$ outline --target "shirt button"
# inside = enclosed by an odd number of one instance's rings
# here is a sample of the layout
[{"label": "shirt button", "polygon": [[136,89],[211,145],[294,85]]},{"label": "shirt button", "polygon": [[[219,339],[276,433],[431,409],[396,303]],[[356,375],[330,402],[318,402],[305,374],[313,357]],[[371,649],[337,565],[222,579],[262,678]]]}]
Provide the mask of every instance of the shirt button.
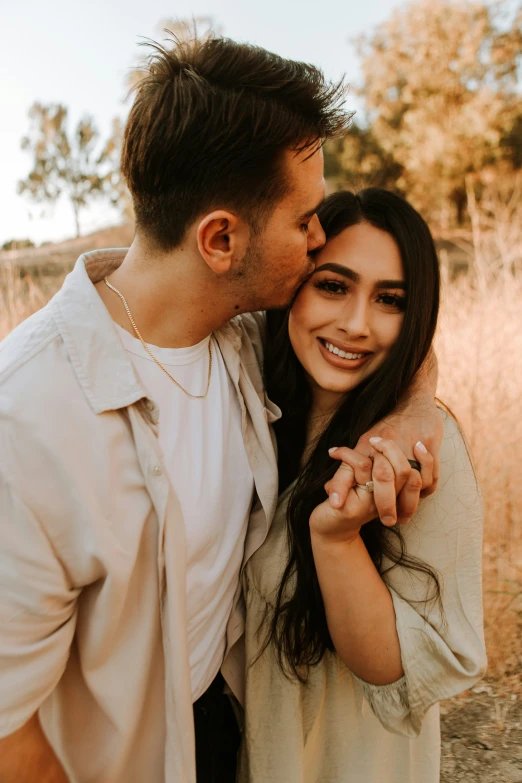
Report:
[{"label": "shirt button", "polygon": [[162,468],[160,464],[154,464],[151,469],[152,473],[156,476],[160,476],[163,472]]}]

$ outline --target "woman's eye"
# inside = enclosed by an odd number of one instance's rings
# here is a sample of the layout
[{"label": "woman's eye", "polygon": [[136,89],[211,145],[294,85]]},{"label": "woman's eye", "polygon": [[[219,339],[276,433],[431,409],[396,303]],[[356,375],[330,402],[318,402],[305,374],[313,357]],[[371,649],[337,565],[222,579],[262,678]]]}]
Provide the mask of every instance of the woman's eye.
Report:
[{"label": "woman's eye", "polygon": [[309,228],[309,224],[301,224],[301,229],[306,233],[308,232]]},{"label": "woman's eye", "polygon": [[333,280],[324,280],[316,283],[315,287],[324,292],[335,295],[340,294],[344,294],[347,289],[346,285],[340,282]]},{"label": "woman's eye", "polygon": [[378,302],[383,304],[387,307],[394,308],[401,311],[405,311],[406,301],[405,297],[393,294],[381,294],[378,298]]}]

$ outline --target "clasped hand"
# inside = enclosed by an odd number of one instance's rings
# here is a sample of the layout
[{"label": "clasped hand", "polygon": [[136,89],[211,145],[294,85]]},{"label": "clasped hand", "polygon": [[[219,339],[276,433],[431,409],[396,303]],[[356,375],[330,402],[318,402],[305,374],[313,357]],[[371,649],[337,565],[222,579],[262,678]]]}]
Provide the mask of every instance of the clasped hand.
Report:
[{"label": "clasped hand", "polygon": [[[310,518],[311,533],[336,541],[349,541],[357,537],[361,527],[372,519],[379,517],[385,526],[408,522],[416,511],[423,486],[431,484],[434,466],[433,457],[419,441],[414,448],[414,456],[421,466],[421,472],[412,468],[403,452],[394,440],[375,437],[370,439],[373,452],[370,456],[349,448],[344,447],[329,449],[332,459],[340,460],[341,464],[332,479],[324,486],[329,497],[315,509]],[[361,488],[369,481],[373,482],[374,492]]]}]

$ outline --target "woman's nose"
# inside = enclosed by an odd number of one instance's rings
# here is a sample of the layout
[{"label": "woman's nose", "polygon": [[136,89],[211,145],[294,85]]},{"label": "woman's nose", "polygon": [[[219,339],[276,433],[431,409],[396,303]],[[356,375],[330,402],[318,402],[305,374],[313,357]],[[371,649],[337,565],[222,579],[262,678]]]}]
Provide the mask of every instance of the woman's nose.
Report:
[{"label": "woman's nose", "polygon": [[369,313],[366,299],[362,296],[354,295],[346,304],[343,310],[343,313],[338,323],[339,328],[352,338],[359,337],[366,337],[370,335]]},{"label": "woman's nose", "polygon": [[308,226],[308,253],[323,246],[326,241],[326,237],[318,217],[315,213]]}]

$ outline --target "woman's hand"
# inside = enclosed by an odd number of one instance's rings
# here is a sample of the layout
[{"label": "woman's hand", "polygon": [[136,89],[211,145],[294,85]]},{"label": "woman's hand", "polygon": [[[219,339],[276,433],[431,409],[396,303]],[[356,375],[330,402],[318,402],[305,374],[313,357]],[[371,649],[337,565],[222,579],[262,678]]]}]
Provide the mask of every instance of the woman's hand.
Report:
[{"label": "woman's hand", "polygon": [[370,459],[349,448],[335,449],[334,452],[342,451],[342,462],[335,475],[324,487],[330,497],[314,509],[310,518],[310,528],[312,535],[317,535],[334,542],[348,541],[357,538],[361,526],[377,516],[373,493],[357,487],[357,483],[362,485],[371,480],[373,465]]},{"label": "woman's hand", "polygon": [[[396,497],[401,492],[404,506],[411,510],[412,516],[417,506],[422,485],[421,476],[417,470],[413,470],[399,446],[392,440],[376,439],[372,444],[375,455],[373,460],[354,450],[346,448],[330,449],[331,458],[343,460],[334,477],[324,486],[330,498],[317,507],[311,515],[310,524],[312,533],[326,537],[333,541],[352,540],[357,536],[363,524],[378,516],[387,527],[396,524]],[[415,458],[421,463],[421,471],[429,476],[433,469],[433,457],[418,443],[414,449]],[[370,479],[374,485],[374,493],[357,487],[357,483],[364,486]]]}]

